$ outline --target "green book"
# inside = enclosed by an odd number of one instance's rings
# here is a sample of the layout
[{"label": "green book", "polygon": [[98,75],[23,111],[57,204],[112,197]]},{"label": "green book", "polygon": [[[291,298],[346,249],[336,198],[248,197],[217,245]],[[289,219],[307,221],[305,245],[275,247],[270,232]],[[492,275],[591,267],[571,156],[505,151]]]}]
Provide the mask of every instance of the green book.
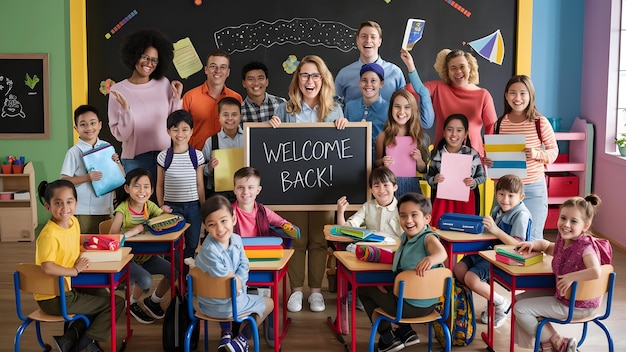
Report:
[{"label": "green book", "polygon": [[527,252],[523,253],[517,250],[516,251],[517,246],[501,246],[496,248],[496,253],[516,260],[522,263],[529,261],[535,263],[541,261],[541,260],[537,258],[543,258],[543,253],[534,251],[532,252]]}]

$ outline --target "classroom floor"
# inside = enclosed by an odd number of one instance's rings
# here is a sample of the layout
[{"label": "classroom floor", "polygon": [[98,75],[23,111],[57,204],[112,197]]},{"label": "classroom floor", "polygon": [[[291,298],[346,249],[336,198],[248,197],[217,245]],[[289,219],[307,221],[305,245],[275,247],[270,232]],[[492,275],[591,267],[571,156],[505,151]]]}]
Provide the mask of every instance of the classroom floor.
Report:
[{"label": "classroom floor", "polygon": [[[305,299],[303,311],[296,313],[287,313],[292,320],[290,328],[282,346],[282,351],[318,352],[323,351],[345,351],[344,346],[338,341],[326,323],[327,316],[335,316],[336,308],[336,295],[328,291],[327,282],[324,282],[323,294],[325,298],[326,311],[318,313],[311,312]],[[0,284],[5,288],[0,291],[0,314],[6,318],[0,320],[0,342],[0,351],[11,351],[10,343],[20,322],[15,313],[13,292],[12,273],[17,262],[33,262],[35,243],[4,243],[0,244]],[[618,293],[626,290],[626,282],[620,276],[626,267],[626,252],[614,246],[614,265],[618,274],[612,315],[609,319],[607,325],[612,334],[617,352],[626,350],[626,336],[619,333],[621,327],[626,326],[626,297]],[[162,351],[161,335],[162,322],[158,321],[150,325],[142,325],[131,317],[131,322],[134,333],[127,345],[126,351]],[[586,340],[580,351],[608,351],[605,334],[597,326],[591,326]],[[357,350],[367,352],[369,335],[371,325],[365,313],[357,310]],[[508,351],[510,327],[509,321],[496,330],[495,345],[497,351]],[[477,322],[476,339],[467,347],[453,347],[453,351],[485,351],[486,345],[480,337],[480,333],[486,330],[486,325]],[[35,330],[31,325],[24,333],[22,343],[22,351],[41,351],[36,341]],[[427,351],[427,334],[425,326],[414,326],[422,342],[406,348],[402,351]],[[62,324],[43,324],[42,334],[46,342],[52,343],[51,336],[61,334]],[[210,351],[216,351],[219,327],[215,325],[209,325]],[[557,327],[565,336],[579,336],[581,330],[580,326]],[[486,308],[486,301],[475,294],[475,310],[477,315]],[[25,312],[37,308],[34,300],[24,297]],[[120,340],[125,333],[125,320],[119,319],[117,332]],[[261,351],[274,351],[261,341]],[[434,342],[434,351],[442,351],[441,346]],[[502,287],[498,287],[498,292],[509,295]],[[203,347],[204,337],[200,337],[200,351]],[[515,351],[531,351],[517,347]],[[101,344],[106,351],[110,344]],[[344,336],[345,341],[349,344],[349,336]]]}]

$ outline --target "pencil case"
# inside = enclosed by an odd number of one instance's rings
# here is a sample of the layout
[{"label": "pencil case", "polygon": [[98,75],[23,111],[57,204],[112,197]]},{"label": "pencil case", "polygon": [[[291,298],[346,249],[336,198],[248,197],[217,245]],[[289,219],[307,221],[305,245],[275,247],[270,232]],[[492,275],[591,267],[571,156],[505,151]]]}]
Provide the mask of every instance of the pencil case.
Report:
[{"label": "pencil case", "polygon": [[484,230],[483,217],[476,215],[472,215],[456,213],[445,213],[439,218],[438,225],[438,229],[443,230],[447,230],[456,231],[475,234],[481,234]]},{"label": "pencil case", "polygon": [[160,235],[169,233],[181,230],[184,226],[186,222],[184,217],[180,215],[176,214],[163,214],[150,219],[149,219],[144,223],[147,227],[150,232],[154,235]]}]

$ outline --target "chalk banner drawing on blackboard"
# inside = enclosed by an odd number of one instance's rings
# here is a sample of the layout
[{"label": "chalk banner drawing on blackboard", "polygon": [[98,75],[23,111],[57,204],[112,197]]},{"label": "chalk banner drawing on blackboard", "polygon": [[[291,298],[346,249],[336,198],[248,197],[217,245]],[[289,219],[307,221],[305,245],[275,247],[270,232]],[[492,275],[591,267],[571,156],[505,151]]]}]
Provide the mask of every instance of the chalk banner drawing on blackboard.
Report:
[{"label": "chalk banner drawing on blackboard", "polygon": [[356,29],[340,22],[332,21],[323,21],[313,18],[294,18],[292,19],[281,19],[271,22],[262,20],[252,23],[245,23],[238,26],[230,26],[222,28],[214,33],[215,42],[217,47],[230,53],[251,51],[261,46],[268,48],[274,45],[295,44],[293,45],[303,44],[311,46],[321,46],[346,52],[356,49]]},{"label": "chalk banner drawing on blackboard", "polygon": [[0,138],[49,138],[49,124],[47,98],[47,54],[0,54]]}]

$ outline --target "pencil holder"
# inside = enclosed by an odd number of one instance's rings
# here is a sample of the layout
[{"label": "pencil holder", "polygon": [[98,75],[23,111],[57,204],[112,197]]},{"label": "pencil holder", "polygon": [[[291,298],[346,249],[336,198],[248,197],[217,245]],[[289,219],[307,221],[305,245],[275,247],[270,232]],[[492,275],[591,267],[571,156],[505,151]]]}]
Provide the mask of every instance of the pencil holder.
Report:
[{"label": "pencil holder", "polygon": [[24,164],[13,164],[12,166],[12,170],[14,174],[22,174],[24,169]]},{"label": "pencil holder", "polygon": [[12,172],[12,165],[7,164],[2,164],[4,165],[1,165],[3,175],[4,174],[11,174]]}]

